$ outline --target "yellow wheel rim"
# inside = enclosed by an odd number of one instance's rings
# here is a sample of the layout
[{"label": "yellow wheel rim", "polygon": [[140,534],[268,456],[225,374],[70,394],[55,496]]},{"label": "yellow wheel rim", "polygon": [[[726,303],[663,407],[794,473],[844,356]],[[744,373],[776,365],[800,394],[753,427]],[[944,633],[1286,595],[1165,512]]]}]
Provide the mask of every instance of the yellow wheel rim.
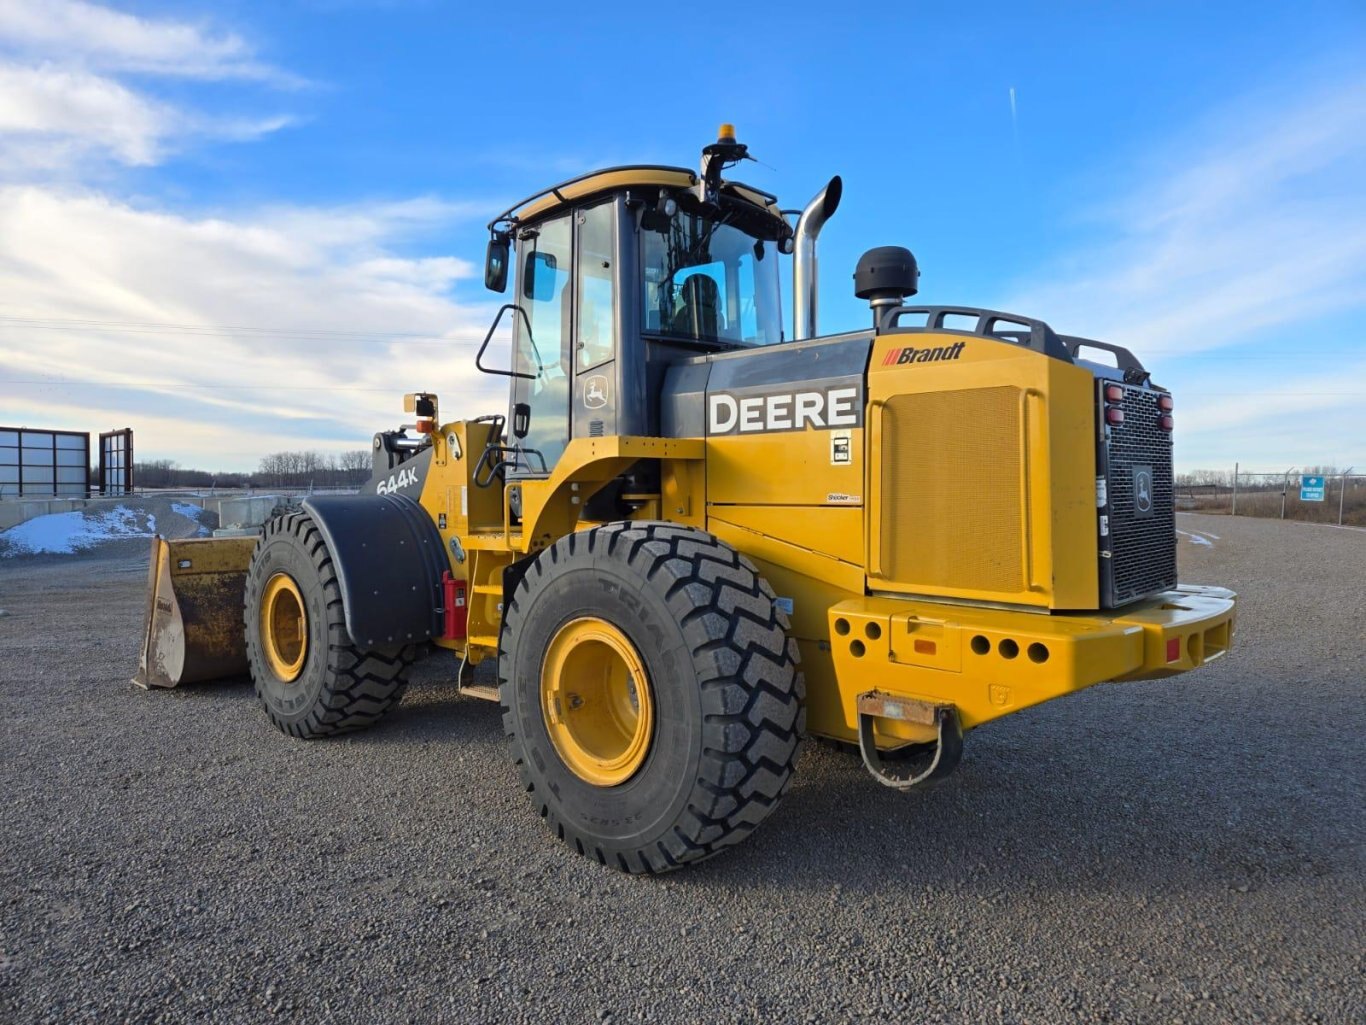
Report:
[{"label": "yellow wheel rim", "polygon": [[265,657],[272,671],[282,682],[291,683],[297,679],[303,667],[307,653],[307,619],[303,599],[295,580],[285,573],[277,573],[267,581],[260,607],[260,630]]},{"label": "yellow wheel rim", "polygon": [[552,639],[542,666],[540,689],[543,715],[552,744],[568,768],[583,781],[599,787],[617,786],[629,780],[644,763],[650,748],[653,725],[653,697],[639,652],[619,628],[597,617],[579,617],[562,626]]}]

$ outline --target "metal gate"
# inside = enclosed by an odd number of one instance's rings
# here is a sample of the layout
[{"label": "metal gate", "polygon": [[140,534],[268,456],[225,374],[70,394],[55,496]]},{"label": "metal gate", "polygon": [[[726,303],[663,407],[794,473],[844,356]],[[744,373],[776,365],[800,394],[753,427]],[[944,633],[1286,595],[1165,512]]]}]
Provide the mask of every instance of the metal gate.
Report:
[{"label": "metal gate", "polygon": [[79,432],[0,427],[0,497],[44,497],[85,498],[89,491],[90,445],[88,433]]},{"label": "metal gate", "polygon": [[127,495],[133,493],[133,437],[131,428],[100,433],[99,489],[100,495],[111,496]]}]

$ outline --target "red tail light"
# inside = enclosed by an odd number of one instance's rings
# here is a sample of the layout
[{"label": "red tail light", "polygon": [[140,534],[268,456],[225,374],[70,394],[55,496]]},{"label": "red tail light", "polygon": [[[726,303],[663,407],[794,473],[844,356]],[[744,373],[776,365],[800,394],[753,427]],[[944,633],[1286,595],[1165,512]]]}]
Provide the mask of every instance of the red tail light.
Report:
[{"label": "red tail light", "polygon": [[1124,391],[1121,385],[1106,385],[1104,391],[1106,402],[1119,402],[1123,400],[1124,396]]},{"label": "red tail light", "polygon": [[1124,414],[1122,410],[1117,408],[1107,408],[1105,412],[1106,422],[1112,425],[1118,425],[1124,423]]},{"label": "red tail light", "polygon": [[1174,408],[1174,399],[1169,395],[1160,395],[1158,399],[1158,406],[1161,411],[1166,412],[1171,412]]},{"label": "red tail light", "polygon": [[1159,428],[1165,431],[1172,431],[1174,428],[1174,421],[1172,416],[1168,415],[1164,415],[1159,418]]}]

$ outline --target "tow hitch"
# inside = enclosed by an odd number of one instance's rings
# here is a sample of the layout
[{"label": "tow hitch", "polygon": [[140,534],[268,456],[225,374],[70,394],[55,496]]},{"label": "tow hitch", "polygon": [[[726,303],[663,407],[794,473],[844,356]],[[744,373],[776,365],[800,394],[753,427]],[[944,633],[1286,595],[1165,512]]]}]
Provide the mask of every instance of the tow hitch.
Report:
[{"label": "tow hitch", "polygon": [[[961,758],[964,739],[956,706],[887,695],[874,690],[859,695],[857,701],[860,750],[864,764],[877,781],[893,789],[904,790],[941,780],[951,774]],[[888,755],[878,753],[874,736],[874,722],[879,718],[936,727],[938,740],[924,744],[911,745]]]}]

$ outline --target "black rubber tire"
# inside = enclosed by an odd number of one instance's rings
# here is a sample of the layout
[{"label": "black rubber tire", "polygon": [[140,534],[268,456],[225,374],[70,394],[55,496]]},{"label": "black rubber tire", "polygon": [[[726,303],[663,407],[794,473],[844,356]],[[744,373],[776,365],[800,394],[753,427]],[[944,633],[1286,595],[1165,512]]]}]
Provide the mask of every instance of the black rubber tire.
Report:
[{"label": "black rubber tire", "polygon": [[[407,670],[417,654],[413,645],[364,651],[354,645],[346,629],[343,602],[331,554],[317,526],[307,513],[299,512],[276,517],[265,525],[255,547],[246,580],[245,627],[248,659],[256,693],[270,721],[282,732],[305,740],[368,728],[398,705],[405,689]],[[291,575],[304,599],[309,641],[304,665],[297,680],[286,684],[271,669],[262,650],[259,608],[265,584],[279,571]]]},{"label": "black rubber tire", "polygon": [[[805,726],[804,691],[797,648],[772,590],[748,560],[708,533],[668,523],[624,522],[572,533],[538,555],[516,586],[505,611],[500,642],[500,696],[505,727],[525,790],[553,832],[584,855],[629,873],[661,872],[707,858],[743,839],[775,809],[789,785]],[[611,622],[626,634],[642,657],[654,697],[656,731],[644,764],[628,781],[613,787],[594,787],[564,765],[549,738],[540,703],[540,672],[549,641],[564,623],[587,612]]]}]

